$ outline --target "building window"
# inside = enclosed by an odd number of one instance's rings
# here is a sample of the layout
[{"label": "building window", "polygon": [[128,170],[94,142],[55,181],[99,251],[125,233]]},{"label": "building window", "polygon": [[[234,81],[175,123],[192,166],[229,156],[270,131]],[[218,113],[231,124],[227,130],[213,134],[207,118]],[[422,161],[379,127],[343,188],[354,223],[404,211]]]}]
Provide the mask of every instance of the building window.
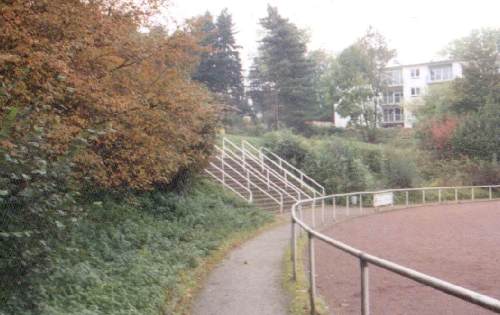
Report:
[{"label": "building window", "polygon": [[411,96],[414,97],[420,96],[420,88],[418,87],[412,87],[411,90]]},{"label": "building window", "polygon": [[411,69],[411,77],[412,79],[416,79],[420,77],[420,69],[418,68],[415,68]]},{"label": "building window", "polygon": [[402,73],[401,69],[397,69],[399,70],[391,70],[386,73],[387,79],[389,85],[401,85],[403,80],[402,79]]},{"label": "building window", "polygon": [[401,110],[399,108],[395,108],[394,111],[394,120],[397,122],[401,121]]},{"label": "building window", "polygon": [[403,110],[400,108],[391,108],[389,109],[384,109],[383,112],[383,121],[386,123],[401,123],[403,120]]},{"label": "building window", "polygon": [[453,78],[452,71],[452,67],[453,66],[449,65],[447,66],[439,67],[435,67],[430,69],[430,77],[431,81],[439,81],[450,80]]},{"label": "building window", "polygon": [[387,92],[383,94],[383,104],[386,105],[391,105],[400,104],[402,96],[402,93],[398,91],[396,92]]}]

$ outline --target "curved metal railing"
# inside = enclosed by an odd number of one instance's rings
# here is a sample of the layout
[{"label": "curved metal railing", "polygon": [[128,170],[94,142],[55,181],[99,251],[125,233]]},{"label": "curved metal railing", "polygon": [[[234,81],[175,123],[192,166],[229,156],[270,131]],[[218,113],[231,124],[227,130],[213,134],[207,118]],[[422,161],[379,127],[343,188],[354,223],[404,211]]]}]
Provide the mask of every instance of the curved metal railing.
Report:
[{"label": "curved metal railing", "polygon": [[[405,207],[427,204],[432,200],[437,204],[452,202],[500,199],[500,191],[496,191],[500,185],[490,185],[488,186],[438,187],[412,188],[408,189],[392,189],[379,191],[338,194],[300,201],[293,205],[291,212],[292,219],[291,230],[292,234],[291,243],[291,258],[293,262],[293,278],[296,279],[297,271],[297,239],[298,235],[297,226],[306,232],[308,239],[309,277],[311,314],[315,314],[315,298],[316,294],[315,275],[315,255],[314,240],[319,240],[359,259],[361,272],[361,313],[365,315],[370,314],[369,283],[369,265],[373,265],[417,282],[431,287],[437,290],[500,314],[500,300],[479,293],[453,284],[367,253],[320,233],[303,221],[301,211],[297,215],[297,209],[301,210],[303,205],[313,202],[331,200],[332,208],[335,217],[336,205],[339,199],[345,198],[346,211],[348,216],[354,195],[359,206],[359,214],[366,214],[366,206],[371,204],[372,208],[393,207],[400,203]],[[435,200],[428,199],[430,190],[435,193]],[[363,196],[366,202],[363,207]]]}]

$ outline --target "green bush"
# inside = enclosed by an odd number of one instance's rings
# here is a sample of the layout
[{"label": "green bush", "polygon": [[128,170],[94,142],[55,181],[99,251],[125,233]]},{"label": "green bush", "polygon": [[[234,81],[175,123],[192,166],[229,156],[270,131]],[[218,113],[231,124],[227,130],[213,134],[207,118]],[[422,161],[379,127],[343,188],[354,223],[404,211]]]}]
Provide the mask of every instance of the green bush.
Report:
[{"label": "green bush", "polygon": [[305,144],[305,138],[295,134],[291,131],[287,129],[269,133],[264,135],[264,141],[263,146],[266,147],[284,159],[291,163],[297,167],[301,168],[304,164],[305,159],[307,154],[308,154],[308,150]]},{"label": "green bush", "polygon": [[464,155],[473,158],[488,160],[497,160],[500,156],[500,104],[487,104],[477,112],[469,114],[462,120],[452,137],[451,142],[453,152],[457,155]]},{"label": "green bush", "polygon": [[[81,208],[76,201],[77,193],[69,188],[70,163],[63,159],[51,161],[39,146],[44,140],[42,136],[36,135],[36,139],[27,138],[17,143],[15,151],[0,147],[0,211],[2,215],[0,221],[0,285],[0,313],[3,308],[9,308],[12,303],[25,309],[32,308],[38,301],[39,297],[32,294],[31,287],[31,279],[38,274],[45,274],[48,270],[48,257],[57,245],[65,240],[67,233],[78,221],[82,214]],[[12,312],[18,315],[25,312]]]},{"label": "green bush", "polygon": [[[49,315],[94,314],[171,314],[182,293],[178,291],[180,272],[196,267],[199,260],[218,247],[232,232],[253,229],[268,221],[271,216],[226,193],[216,185],[203,181],[195,184],[190,191],[183,193],[168,193],[159,191],[138,195],[111,196],[107,194],[79,199],[87,214],[78,224],[68,231],[64,240],[48,254],[48,270],[31,276],[30,283],[31,295],[36,303],[29,308],[14,296],[0,305],[0,314],[45,314]],[[166,299],[166,291],[171,292]]]},{"label": "green bush", "polygon": [[419,181],[419,177],[417,167],[414,159],[408,157],[403,155],[392,152],[385,152],[384,156],[383,165],[383,176],[385,187],[392,188],[403,188],[414,187]]},{"label": "green bush", "polygon": [[356,151],[350,146],[338,141],[328,141],[315,146],[313,151],[307,156],[304,168],[307,174],[319,181],[325,188],[328,193],[336,193],[357,191],[361,191],[373,186],[374,179],[368,168],[357,156]]}]

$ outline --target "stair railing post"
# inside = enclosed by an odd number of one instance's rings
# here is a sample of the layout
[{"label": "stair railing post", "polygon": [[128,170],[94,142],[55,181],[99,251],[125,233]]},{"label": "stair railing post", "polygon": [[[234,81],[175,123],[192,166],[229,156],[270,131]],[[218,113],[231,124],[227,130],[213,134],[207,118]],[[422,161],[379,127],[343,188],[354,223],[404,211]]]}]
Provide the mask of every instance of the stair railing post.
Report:
[{"label": "stair railing post", "polygon": [[260,148],[259,151],[259,156],[261,167],[261,171],[265,170],[264,169],[264,158],[262,150],[262,148]]},{"label": "stair railing post", "polygon": [[225,155],[225,143],[223,139],[223,148],[221,160],[222,177],[222,181],[224,187],[225,184],[225,159],[224,161]]},{"label": "stair railing post", "polygon": [[442,191],[440,187],[438,190],[438,203],[441,203],[442,199]]},{"label": "stair railing post", "polygon": [[283,213],[284,209],[283,210],[284,206],[284,200],[283,195],[284,194],[280,193],[280,213]]},{"label": "stair railing post", "polygon": [[267,169],[267,188],[269,191],[270,187],[270,180],[269,173],[269,169]]},{"label": "stair railing post", "polygon": [[247,187],[249,190],[250,188],[250,173],[248,169],[246,171]]},{"label": "stair railing post", "polygon": [[489,200],[492,200],[492,188],[490,185],[489,190]]},{"label": "stair railing post", "polygon": [[406,206],[409,206],[409,191],[407,191],[405,192]]},{"label": "stair railing post", "polygon": [[471,190],[471,200],[474,201],[475,199],[474,187],[472,187]]}]

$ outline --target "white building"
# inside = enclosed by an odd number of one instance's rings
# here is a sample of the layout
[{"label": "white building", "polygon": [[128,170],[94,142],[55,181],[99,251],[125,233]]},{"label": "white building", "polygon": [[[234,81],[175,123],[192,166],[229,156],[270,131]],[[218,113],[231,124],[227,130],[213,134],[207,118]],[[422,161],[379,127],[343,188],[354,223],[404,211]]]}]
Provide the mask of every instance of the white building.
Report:
[{"label": "white building", "polygon": [[420,100],[430,86],[436,84],[449,81],[462,76],[462,67],[460,63],[452,61],[447,60],[417,64],[392,66],[387,68],[387,72],[389,83],[388,89],[381,98],[380,104],[382,115],[382,127],[398,127],[412,128],[415,121],[415,117],[412,113],[411,109],[423,103]]}]

